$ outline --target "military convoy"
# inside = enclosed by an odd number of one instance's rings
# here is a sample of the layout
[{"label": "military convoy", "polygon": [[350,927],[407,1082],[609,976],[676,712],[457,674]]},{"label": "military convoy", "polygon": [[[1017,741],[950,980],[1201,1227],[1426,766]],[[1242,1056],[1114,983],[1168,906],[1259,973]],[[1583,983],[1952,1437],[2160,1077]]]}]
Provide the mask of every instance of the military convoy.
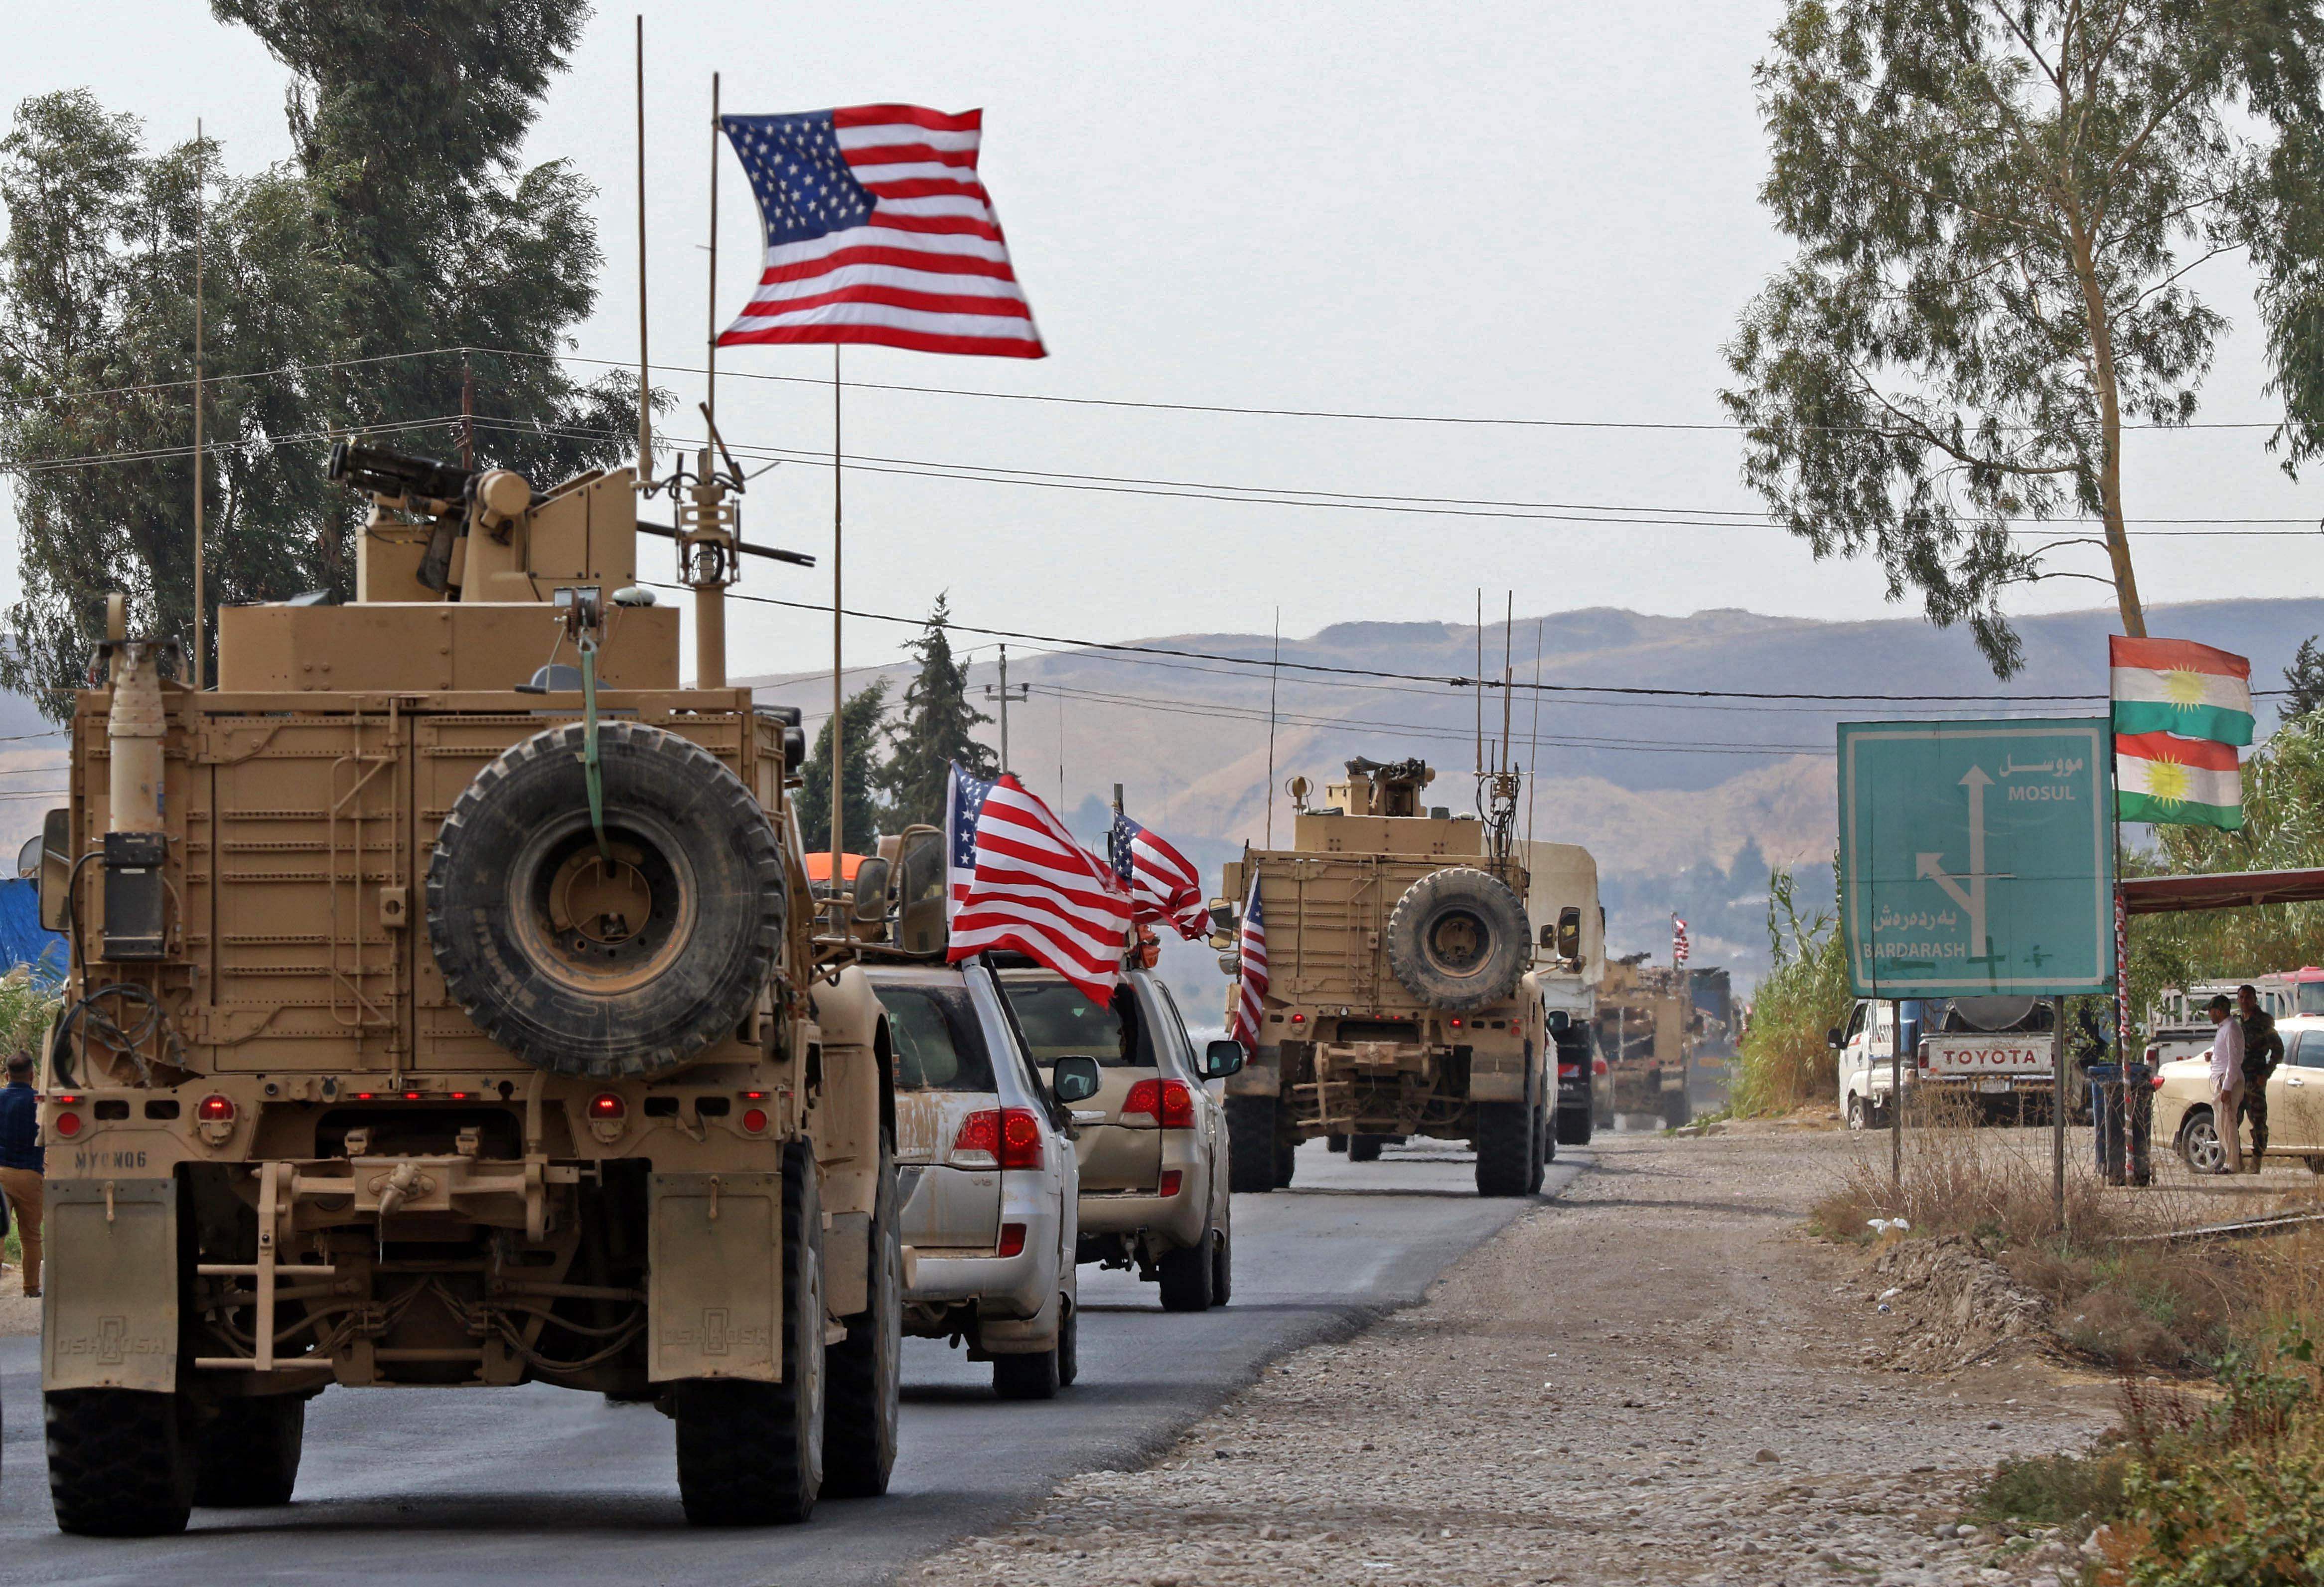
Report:
[{"label": "military convoy", "polygon": [[[71,977],[48,1051],[43,1113],[51,1228],[42,1370],[54,1511],[67,1531],[137,1535],[182,1528],[191,1505],[283,1503],[297,1476],[306,1402],[326,1387],[555,1385],[652,1403],[675,1419],[678,1493],[696,1524],[798,1520],[825,1493],[881,1492],[897,1449],[901,1271],[887,1020],[858,967],[845,900],[817,909],[790,799],[804,747],[797,721],[724,684],[723,625],[705,621],[695,687],[680,686],[678,613],[637,584],[637,484],[628,470],[585,474],[537,496],[524,478],[342,445],[332,473],[371,495],[352,605],[299,600],[222,611],[214,689],[172,678],[173,641],[130,631],[119,599],[72,723],[69,800],[43,833],[42,909],[73,946]],[[707,455],[671,485],[685,578],[712,614],[735,569],[734,505]]]},{"label": "military convoy", "polygon": [[1304,778],[1290,784],[1297,807],[1290,849],[1250,851],[1224,868],[1216,943],[1231,943],[1235,907],[1256,900],[1265,931],[1268,973],[1252,1061],[1227,1082],[1232,1186],[1262,1193],[1290,1183],[1294,1149],[1305,1139],[1343,1137],[1352,1157],[1376,1157],[1381,1141],[1415,1136],[1473,1142],[1480,1194],[1519,1196],[1537,1190],[1557,1144],[1588,1127],[1563,1118],[1557,1068],[1586,1053],[1591,987],[1602,951],[1593,864],[1568,845],[1521,845],[1515,841],[1516,775],[1486,776],[1480,817],[1423,803],[1435,773],[1418,759],[1387,764],[1361,758],[1347,761],[1346,780],[1327,785],[1323,807],[1309,807]]}]

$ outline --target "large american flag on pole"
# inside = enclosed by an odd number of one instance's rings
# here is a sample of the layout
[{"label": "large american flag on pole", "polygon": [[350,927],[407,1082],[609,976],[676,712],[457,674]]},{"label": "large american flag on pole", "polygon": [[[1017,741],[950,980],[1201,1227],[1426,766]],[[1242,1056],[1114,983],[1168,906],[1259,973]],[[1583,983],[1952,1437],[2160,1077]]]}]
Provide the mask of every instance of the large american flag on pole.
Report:
[{"label": "large american flag on pole", "polygon": [[[1119,983],[1131,913],[1130,900],[1109,867],[1083,847],[1051,811],[1005,771],[978,799],[971,835],[972,872],[965,890],[955,899],[947,958],[955,962],[991,949],[1020,952],[1060,973],[1100,1007],[1109,1006]],[[966,801],[950,800],[955,811]]]},{"label": "large american flag on pole", "polygon": [[872,343],[928,352],[1038,358],[1046,355],[978,168],[982,111],[948,115],[913,106],[881,105],[782,115],[724,116],[721,123],[751,181],[761,208],[767,251],[762,275],[749,304],[718,339],[721,346],[753,343]]},{"label": "large american flag on pole", "polygon": [[1257,1054],[1264,1007],[1262,1000],[1269,986],[1266,940],[1258,877],[1254,874],[1240,925],[1238,944],[1240,994],[1229,1035],[1243,1044],[1248,1053]]},{"label": "large american flag on pole", "polygon": [[1689,961],[1691,942],[1687,923],[1674,912],[1672,916],[1674,967],[1682,967]]},{"label": "large american flag on pole", "polygon": [[1171,844],[1139,823],[1118,811],[1110,835],[1109,854],[1115,875],[1129,890],[1135,921],[1166,921],[1185,940],[1196,940],[1207,935],[1210,924],[1196,868]]}]

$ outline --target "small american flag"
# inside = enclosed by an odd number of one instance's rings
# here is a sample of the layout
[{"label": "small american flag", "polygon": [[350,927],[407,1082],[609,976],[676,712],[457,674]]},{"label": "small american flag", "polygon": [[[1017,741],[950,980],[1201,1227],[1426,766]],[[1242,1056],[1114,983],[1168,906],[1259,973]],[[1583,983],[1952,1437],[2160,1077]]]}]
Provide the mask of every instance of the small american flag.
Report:
[{"label": "small american flag", "polygon": [[947,922],[952,919],[969,893],[976,865],[975,837],[978,817],[994,782],[970,776],[955,762],[951,764],[946,796],[945,829],[947,835]]},{"label": "small american flag", "polygon": [[1240,1000],[1229,1034],[1254,1055],[1259,1047],[1259,1032],[1263,1013],[1263,997],[1269,986],[1267,948],[1258,879],[1254,876],[1241,920],[1238,944]]},{"label": "small american flag", "polygon": [[1014,950],[1059,973],[1100,1007],[1108,1006],[1118,986],[1131,913],[1130,900],[1109,868],[1080,844],[1052,812],[1010,774],[1003,773],[983,794],[973,822],[973,871],[966,891],[955,902],[947,958],[954,963],[988,950]]},{"label": "small american flag", "polygon": [[948,115],[913,106],[881,105],[783,115],[722,117],[722,125],[758,196],[766,243],[765,268],[752,300],[718,343],[872,343],[928,352],[1038,358],[1046,355],[977,167],[982,111]]},{"label": "small american flag", "polygon": [[1687,925],[1683,918],[1674,913],[1672,917],[1673,937],[1673,961],[1674,968],[1683,966],[1688,962],[1690,941]]},{"label": "small american flag", "polygon": [[1185,940],[1196,940],[1208,934],[1210,925],[1196,868],[1170,844],[1125,815],[1117,813],[1110,836],[1109,853],[1116,877],[1125,884],[1131,898],[1133,918],[1141,923],[1157,920],[1167,922]]}]

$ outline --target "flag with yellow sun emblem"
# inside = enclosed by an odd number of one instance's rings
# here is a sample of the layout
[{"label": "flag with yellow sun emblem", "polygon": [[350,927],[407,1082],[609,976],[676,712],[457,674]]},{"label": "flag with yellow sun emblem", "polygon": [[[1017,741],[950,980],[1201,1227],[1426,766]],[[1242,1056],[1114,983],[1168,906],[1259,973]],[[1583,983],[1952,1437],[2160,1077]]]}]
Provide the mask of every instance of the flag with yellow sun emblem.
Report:
[{"label": "flag with yellow sun emblem", "polygon": [[2114,637],[2110,641],[2112,720],[2115,737],[2117,817],[2123,820],[2239,829],[2243,823],[2240,770],[2236,747],[2252,743],[2253,724],[2248,659],[2190,641]]}]

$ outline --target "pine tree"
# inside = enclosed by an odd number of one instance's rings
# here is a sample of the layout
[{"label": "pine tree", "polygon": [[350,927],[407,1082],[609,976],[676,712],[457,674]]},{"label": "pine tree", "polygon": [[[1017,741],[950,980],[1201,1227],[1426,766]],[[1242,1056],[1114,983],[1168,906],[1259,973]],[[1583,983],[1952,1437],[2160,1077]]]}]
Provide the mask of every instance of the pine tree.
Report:
[{"label": "pine tree", "polygon": [[[873,793],[883,775],[875,762],[875,749],[887,704],[889,679],[879,677],[869,687],[846,699],[844,708],[844,751],[843,841],[848,852],[871,853],[876,834],[892,824]],[[829,851],[831,838],[829,816],[832,766],[832,724],[826,720],[802,770],[803,783],[795,797],[806,850],[810,853]]]},{"label": "pine tree", "polygon": [[2301,641],[2291,667],[2283,674],[2290,691],[2282,705],[2281,713],[2285,720],[2307,715],[2324,706],[2324,648],[2319,648],[2319,640],[2313,637]]},{"label": "pine tree", "polygon": [[950,765],[955,761],[973,775],[990,779],[1000,770],[994,752],[973,739],[972,729],[992,720],[969,705],[965,666],[955,660],[945,630],[948,615],[947,597],[939,595],[921,636],[910,643],[920,668],[901,698],[902,719],[888,730],[892,752],[882,775],[895,826],[942,824]]}]

